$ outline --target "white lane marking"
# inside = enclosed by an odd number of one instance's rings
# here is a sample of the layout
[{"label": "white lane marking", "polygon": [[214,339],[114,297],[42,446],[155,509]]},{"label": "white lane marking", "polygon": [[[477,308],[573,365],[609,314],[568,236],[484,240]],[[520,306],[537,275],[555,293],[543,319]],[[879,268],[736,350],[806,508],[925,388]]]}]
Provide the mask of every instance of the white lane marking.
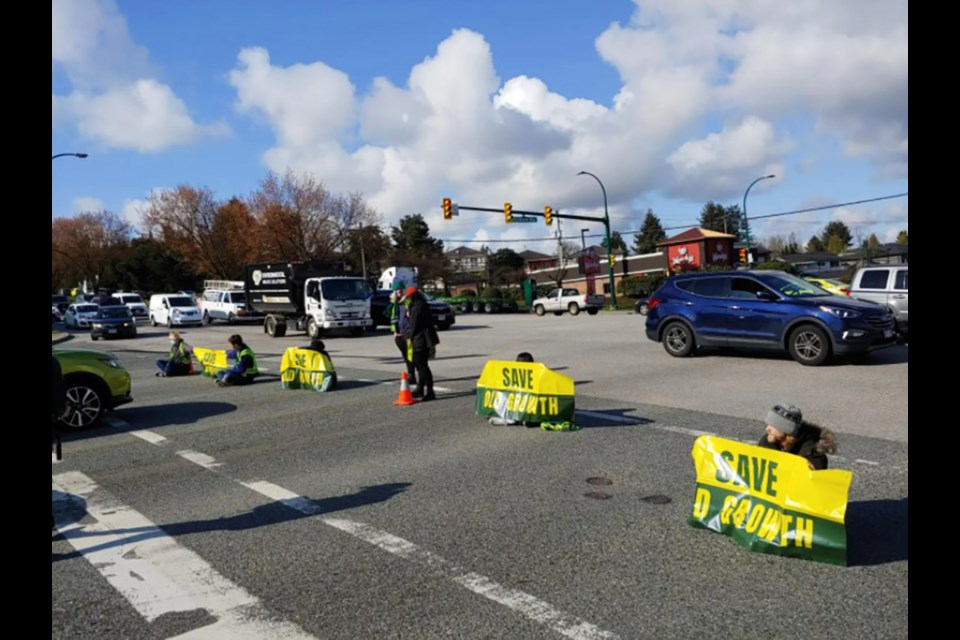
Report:
[{"label": "white lane marking", "polygon": [[485,597],[509,608],[538,623],[546,625],[564,636],[576,640],[619,639],[616,634],[602,630],[594,625],[557,609],[548,603],[524,592],[505,587],[479,574],[467,572],[437,555],[419,547],[408,541],[365,524],[342,519],[329,518],[322,520],[327,524],[341,530],[393,554],[443,573],[449,579],[472,592]]},{"label": "white lane marking", "polygon": [[[563,635],[578,640],[617,639],[616,635],[599,629],[593,625],[561,611],[549,604],[526,593],[505,587],[481,575],[463,570],[435,554],[420,548],[408,541],[365,524],[339,518],[323,518],[322,522],[376,546],[388,552],[445,574],[447,578],[473,592],[510,608],[541,624],[546,624]],[[264,481],[241,482],[241,484],[268,498],[282,503],[306,515],[314,515],[322,511],[316,502],[304,498],[280,486]]]},{"label": "white lane marking", "polygon": [[[100,489],[93,480],[81,473],[73,471],[53,476],[53,488],[68,494],[68,499],[60,501],[60,513],[81,508],[95,521],[74,522],[59,528],[61,534],[150,623],[166,613],[192,611],[203,608],[218,619],[217,623],[177,636],[183,638],[241,638],[253,640],[260,638],[309,639],[314,638],[292,623],[267,622],[270,614],[257,598],[222,576],[194,552],[182,547],[153,522]],[[81,507],[74,506],[75,496],[82,498],[85,504]]]},{"label": "white lane marking", "polygon": [[183,450],[175,452],[177,455],[200,466],[211,470],[215,470],[223,464],[218,462],[212,457],[206,454],[190,450]]},{"label": "white lane marking", "polygon": [[168,440],[165,437],[147,430],[136,430],[128,432],[132,435],[142,439],[151,444],[159,444]]},{"label": "white lane marking", "polygon": [[856,463],[860,463],[875,466],[879,466],[878,462],[861,459],[857,459],[853,461]]}]

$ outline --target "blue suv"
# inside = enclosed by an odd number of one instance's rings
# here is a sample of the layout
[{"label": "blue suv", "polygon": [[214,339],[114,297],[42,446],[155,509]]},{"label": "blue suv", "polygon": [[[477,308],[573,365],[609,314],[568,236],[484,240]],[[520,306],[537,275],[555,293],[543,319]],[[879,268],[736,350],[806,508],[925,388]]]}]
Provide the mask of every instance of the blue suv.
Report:
[{"label": "blue suv", "polygon": [[832,355],[857,355],[895,344],[895,321],[889,309],[882,305],[831,294],[804,279],[779,271],[737,271],[729,272],[695,273],[672,276],[648,300],[646,334],[650,340],[662,342],[666,351],[675,358],[689,356],[700,346],[764,348],[786,351],[799,363],[810,366],[821,365]]}]

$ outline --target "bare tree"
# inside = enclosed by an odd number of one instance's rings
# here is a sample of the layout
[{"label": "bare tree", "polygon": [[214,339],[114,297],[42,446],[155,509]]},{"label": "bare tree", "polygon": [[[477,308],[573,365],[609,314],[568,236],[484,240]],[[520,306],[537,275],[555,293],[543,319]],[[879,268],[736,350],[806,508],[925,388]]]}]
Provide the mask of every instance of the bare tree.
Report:
[{"label": "bare tree", "polygon": [[102,211],[95,213],[83,213],[70,218],[57,218],[52,225],[52,252],[53,272],[58,281],[53,282],[54,286],[73,286],[83,281],[106,285],[112,276],[112,266],[128,244],[131,229],[130,225],[117,215],[108,211]]},{"label": "bare tree", "polygon": [[143,224],[149,236],[158,238],[168,249],[178,254],[200,274],[228,277],[231,271],[228,257],[223,248],[224,238],[218,237],[215,226],[216,216],[220,207],[209,188],[180,185],[176,189],[159,192],[152,195],[143,216]]},{"label": "bare tree", "polygon": [[308,175],[296,175],[289,171],[281,178],[271,172],[262,182],[259,189],[250,196],[249,205],[260,229],[261,250],[266,260],[280,260],[330,259],[336,255],[336,247],[341,244],[337,215],[348,215],[335,196],[328,191],[322,182],[318,182]]}]

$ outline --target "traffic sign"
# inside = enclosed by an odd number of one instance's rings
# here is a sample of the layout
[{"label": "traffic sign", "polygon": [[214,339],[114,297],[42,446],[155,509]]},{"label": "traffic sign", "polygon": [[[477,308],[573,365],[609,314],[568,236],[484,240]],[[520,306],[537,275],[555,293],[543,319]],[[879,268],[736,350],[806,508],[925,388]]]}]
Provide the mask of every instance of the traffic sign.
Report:
[{"label": "traffic sign", "polygon": [[537,221],[537,217],[533,216],[523,215],[513,215],[512,218],[512,222],[515,223],[521,222],[522,223],[531,223]]}]

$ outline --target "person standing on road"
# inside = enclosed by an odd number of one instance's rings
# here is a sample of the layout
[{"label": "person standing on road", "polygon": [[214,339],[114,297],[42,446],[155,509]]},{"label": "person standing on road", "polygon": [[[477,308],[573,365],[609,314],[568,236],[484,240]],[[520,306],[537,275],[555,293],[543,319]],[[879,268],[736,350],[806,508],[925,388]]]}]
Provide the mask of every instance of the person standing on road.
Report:
[{"label": "person standing on road", "polygon": [[[62,373],[62,368],[56,357],[52,355],[52,439],[53,451],[58,461],[62,459],[61,441],[62,425],[61,420],[67,416],[69,411],[66,394],[66,388]],[[56,529],[55,517],[52,511],[52,528]]]},{"label": "person standing on road", "polygon": [[436,346],[439,342],[430,308],[426,301],[416,287],[408,287],[405,291],[402,302],[406,307],[408,314],[408,323],[403,335],[407,342],[408,359],[412,361],[417,373],[417,384],[412,393],[413,397],[426,401],[430,401],[436,398],[433,387],[433,376],[428,361],[435,356]]},{"label": "person standing on road", "polygon": [[170,350],[167,359],[161,359],[156,361],[157,367],[161,370],[154,375],[162,377],[183,376],[191,374],[191,358],[192,356],[190,348],[183,340],[179,333],[175,331],[171,331],[169,335]]},{"label": "person standing on road", "polygon": [[409,322],[407,306],[400,302],[404,294],[402,281],[394,282],[390,298],[390,307],[389,311],[390,325],[394,335],[395,343],[402,356],[408,375],[408,384],[417,386],[416,369],[408,354],[407,341],[405,334]]},{"label": "person standing on road", "polygon": [[227,354],[228,360],[234,360],[235,364],[231,367],[217,372],[216,377],[216,384],[220,387],[251,384],[259,372],[255,354],[237,333],[228,338],[228,342],[231,347]]},{"label": "person standing on road", "polygon": [[828,429],[803,420],[802,411],[793,405],[778,404],[768,411],[764,433],[759,442],[759,446],[778,450],[804,457],[812,470],[826,469],[828,465],[827,454],[835,454],[837,449],[834,433]]}]

